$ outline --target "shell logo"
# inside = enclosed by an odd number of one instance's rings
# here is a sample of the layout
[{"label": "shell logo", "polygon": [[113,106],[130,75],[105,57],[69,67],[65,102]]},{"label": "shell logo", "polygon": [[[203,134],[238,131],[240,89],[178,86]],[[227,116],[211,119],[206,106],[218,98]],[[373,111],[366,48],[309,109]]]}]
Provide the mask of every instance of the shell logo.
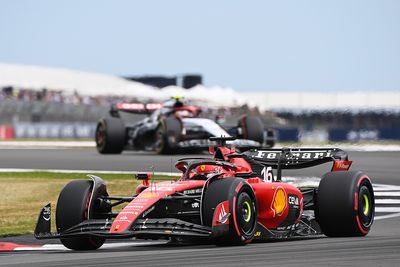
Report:
[{"label": "shell logo", "polygon": [[201,165],[200,167],[201,171],[205,171],[205,165]]},{"label": "shell logo", "polygon": [[156,196],[157,196],[157,194],[153,192],[144,192],[139,195],[141,199],[142,198],[152,198]]},{"label": "shell logo", "polygon": [[274,199],[272,204],[272,208],[275,212],[276,215],[282,215],[282,214],[286,207],[286,194],[283,188],[279,186],[275,192]]}]

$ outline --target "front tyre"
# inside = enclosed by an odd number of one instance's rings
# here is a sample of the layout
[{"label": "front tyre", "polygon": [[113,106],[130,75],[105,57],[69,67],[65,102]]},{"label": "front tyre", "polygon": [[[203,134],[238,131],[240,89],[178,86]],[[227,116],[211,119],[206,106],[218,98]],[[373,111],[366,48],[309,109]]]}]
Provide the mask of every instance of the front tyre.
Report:
[{"label": "front tyre", "polygon": [[318,188],[317,203],[317,219],[323,233],[330,237],[364,236],[368,234],[374,220],[375,206],[374,194],[372,185],[368,176],[359,171],[339,171],[326,173],[323,177]]},{"label": "front tyre", "polygon": [[256,199],[253,190],[250,185],[240,178],[224,178],[210,183],[203,196],[202,211],[202,215],[203,225],[212,226],[214,220],[220,215],[215,213],[218,205],[223,202],[228,201],[230,217],[229,218],[229,225],[227,225],[227,230],[216,235],[214,239],[215,244],[224,246],[229,245],[245,245],[253,240],[257,224],[257,214]]},{"label": "front tyre", "polygon": [[[57,201],[56,216],[56,225],[58,233],[61,233],[69,228],[89,219],[89,204],[91,199],[93,183],[87,180],[76,180],[67,184],[62,190]],[[105,241],[105,238],[93,237],[76,237],[72,238],[61,238],[61,243],[67,248],[75,250],[94,250],[102,246]]]}]

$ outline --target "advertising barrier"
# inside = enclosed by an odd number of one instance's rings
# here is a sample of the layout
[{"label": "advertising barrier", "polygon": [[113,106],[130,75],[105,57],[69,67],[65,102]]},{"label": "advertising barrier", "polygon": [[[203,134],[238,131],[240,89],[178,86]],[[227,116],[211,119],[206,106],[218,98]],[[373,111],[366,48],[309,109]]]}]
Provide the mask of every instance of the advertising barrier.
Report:
[{"label": "advertising barrier", "polygon": [[356,130],[352,129],[330,129],[328,132],[328,141],[347,141],[380,140],[400,140],[400,128],[379,128],[377,129],[360,129]]},{"label": "advertising barrier", "polygon": [[90,139],[94,138],[96,123],[16,123],[14,126],[15,138],[20,139],[85,139],[89,138]]},{"label": "advertising barrier", "polygon": [[[359,141],[378,140],[400,140],[400,127],[398,128],[359,129],[356,130],[339,128],[326,130],[301,130],[297,128],[279,128],[275,129],[278,142],[323,142],[330,141],[334,142],[347,141],[351,141],[355,142]],[[57,123],[48,122],[46,123],[17,123],[13,126],[9,125],[0,125],[0,140],[23,139],[93,139],[95,134],[96,123]]]},{"label": "advertising barrier", "polygon": [[10,140],[15,138],[14,133],[14,128],[12,126],[8,125],[0,125],[0,140]]}]

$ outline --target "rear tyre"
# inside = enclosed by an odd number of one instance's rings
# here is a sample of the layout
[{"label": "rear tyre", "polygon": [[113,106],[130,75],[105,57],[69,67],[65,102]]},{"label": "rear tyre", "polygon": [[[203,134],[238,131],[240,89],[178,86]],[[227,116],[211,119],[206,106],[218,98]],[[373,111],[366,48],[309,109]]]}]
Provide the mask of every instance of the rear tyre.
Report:
[{"label": "rear tyre", "polygon": [[229,221],[228,231],[224,235],[216,237],[213,240],[215,244],[223,246],[230,245],[245,245],[253,240],[257,224],[257,214],[256,199],[252,189],[243,179],[225,178],[212,182],[203,195],[202,214],[203,225],[212,226],[214,216],[219,216],[214,214],[217,206],[222,202],[228,200],[229,206],[229,211],[230,215],[228,219]]},{"label": "rear tyre", "polygon": [[158,154],[170,154],[174,153],[177,149],[177,144],[179,141],[181,136],[182,128],[181,124],[179,120],[173,117],[169,117],[161,120],[159,125],[156,130],[155,143],[155,149]]},{"label": "rear tyre", "polygon": [[[89,219],[89,205],[92,193],[92,182],[87,180],[77,180],[69,183],[62,189],[58,199],[56,211],[56,223],[57,231],[60,233],[88,219]],[[61,243],[67,248],[75,250],[94,250],[102,246],[105,241],[105,238],[93,237],[76,237],[72,238],[61,238]]]},{"label": "rear tyre", "polygon": [[109,118],[104,118],[99,121],[97,125],[95,135],[96,147],[99,153],[104,154],[118,154],[122,152],[125,145],[125,126],[123,122],[120,118],[108,117]]},{"label": "rear tyre", "polygon": [[366,236],[369,231],[373,222],[374,216],[375,205],[373,187],[368,177],[360,171],[339,171],[326,173],[323,177],[318,188],[317,203],[317,219],[322,231],[326,236],[333,237]]},{"label": "rear tyre", "polygon": [[242,131],[242,135],[244,139],[252,140],[261,143],[259,144],[263,144],[264,140],[264,126],[260,118],[256,116],[251,116],[245,115],[240,119],[239,123],[239,127],[241,127]]}]

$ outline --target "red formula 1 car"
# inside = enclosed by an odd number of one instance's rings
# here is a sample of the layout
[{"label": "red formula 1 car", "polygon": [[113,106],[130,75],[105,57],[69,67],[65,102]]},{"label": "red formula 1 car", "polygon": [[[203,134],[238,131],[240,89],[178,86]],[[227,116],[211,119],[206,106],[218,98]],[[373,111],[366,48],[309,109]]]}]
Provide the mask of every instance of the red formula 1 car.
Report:
[{"label": "red formula 1 car", "polygon": [[[76,180],[69,183],[64,187],[59,196],[56,211],[56,233],[51,233],[51,210],[49,204],[41,210],[35,232],[35,237],[39,239],[60,238],[62,243],[68,248],[77,250],[96,249],[102,246],[106,239],[116,238],[161,239],[192,239],[203,238],[220,245],[243,245],[258,239],[263,240],[301,236],[325,235],[330,237],[341,236],[363,236],[368,233],[373,222],[375,202],[373,189],[369,178],[361,172],[348,170],[351,164],[346,153],[339,149],[255,149],[240,153],[236,152],[234,147],[227,146],[225,142],[233,138],[214,137],[213,141],[218,142],[218,146],[209,148],[214,157],[206,158],[184,158],[177,161],[175,166],[183,173],[177,181],[150,183],[150,174],[137,174],[137,178],[143,180],[143,184],[138,186],[134,195],[126,197],[109,196],[104,181],[100,178],[89,174],[90,180]],[[319,165],[333,160],[332,170],[323,176],[318,186],[299,187],[281,181],[282,171],[286,169],[298,169]],[[129,203],[119,213],[113,213],[112,208],[125,202]]]}]

